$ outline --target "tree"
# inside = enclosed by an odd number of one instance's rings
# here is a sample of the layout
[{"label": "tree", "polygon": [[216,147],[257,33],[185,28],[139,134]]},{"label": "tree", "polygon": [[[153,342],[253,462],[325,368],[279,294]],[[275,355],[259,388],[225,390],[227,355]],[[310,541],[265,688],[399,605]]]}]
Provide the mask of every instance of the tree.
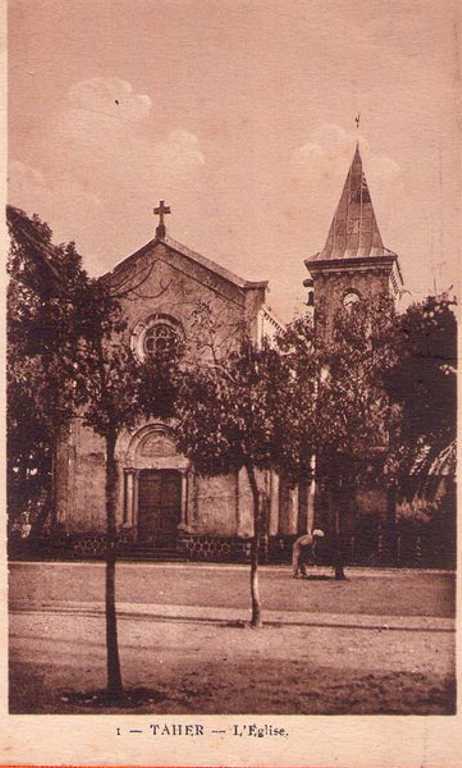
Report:
[{"label": "tree", "polygon": [[13,355],[9,354],[7,360],[7,484],[8,520],[10,531],[13,530],[22,513],[27,510],[33,524],[32,537],[39,533],[49,512],[51,501],[51,468],[52,446],[49,427],[36,407],[36,396],[37,389],[34,385],[38,378],[35,361],[21,359],[18,355],[13,362]]},{"label": "tree", "polygon": [[259,554],[262,540],[263,517],[262,502],[257,479],[258,471],[270,469],[273,463],[274,441],[273,416],[278,405],[277,399],[278,381],[285,373],[278,351],[270,347],[265,340],[259,349],[249,338],[245,337],[236,348],[219,357],[215,350],[209,361],[199,361],[183,367],[176,405],[176,441],[179,450],[191,459],[198,474],[207,477],[238,472],[244,468],[247,474],[253,500],[253,536],[251,550],[250,581],[252,611],[251,626],[259,628],[262,624],[262,610],[259,592],[258,573]]},{"label": "tree", "polygon": [[137,396],[140,378],[138,365],[123,335],[125,328],[118,300],[112,295],[110,281],[90,279],[81,266],[81,260],[73,244],[57,248],[51,244],[51,230],[36,217],[30,219],[21,211],[8,209],[12,239],[10,254],[9,317],[9,394],[13,407],[11,441],[21,432],[15,423],[23,425],[18,415],[27,394],[42,430],[44,442],[53,449],[62,427],[73,418],[80,418],[104,439],[106,451],[106,527],[107,533],[105,594],[107,661],[107,692],[111,698],[119,698],[123,691],[117,636],[115,593],[117,467],[115,457],[115,445],[120,430],[132,425],[141,412]]},{"label": "tree", "polygon": [[[136,397],[138,381],[138,365],[129,347],[122,339],[117,317],[113,317],[111,322],[106,322],[103,330],[96,326],[94,337],[89,341],[85,356],[79,369],[80,385],[84,393],[84,403],[81,412],[84,422],[104,439],[106,456],[105,467],[106,545],[105,602],[107,659],[107,692],[110,698],[117,700],[122,696],[123,688],[118,644],[115,593],[115,578],[117,535],[116,516],[118,477],[115,451],[117,438],[122,429],[133,426],[141,411]],[[113,314],[118,315],[115,306]]]},{"label": "tree", "polygon": [[452,308],[456,301],[443,296],[428,296],[422,303],[411,305],[403,315],[398,318],[397,353],[395,365],[388,371],[385,382],[388,393],[401,407],[402,415],[399,432],[395,436],[394,469],[397,479],[397,484],[402,486],[411,474],[425,479],[430,468],[440,454],[455,441],[457,420],[457,320]]},{"label": "tree", "polygon": [[[454,539],[455,494],[449,478],[455,475],[457,392],[457,323],[453,308],[457,302],[443,295],[427,297],[423,302],[411,305],[406,312],[397,318],[396,349],[395,363],[387,372],[383,383],[389,396],[400,409],[401,417],[390,432],[390,451],[385,468],[390,497],[388,535],[390,557],[395,555],[396,524],[410,528],[413,519],[417,529],[428,518],[426,530],[431,531],[435,541],[446,542],[441,551],[451,552]],[[435,488],[439,490],[435,500]],[[447,476],[444,483],[442,473]]]},{"label": "tree", "polygon": [[89,317],[95,318],[84,341],[83,354],[79,357],[78,368],[79,390],[83,393],[80,414],[86,424],[105,440],[106,468],[105,494],[107,536],[106,557],[106,592],[107,692],[112,700],[120,699],[123,693],[123,686],[118,646],[115,589],[117,542],[116,512],[118,476],[115,452],[117,439],[122,430],[132,428],[139,419],[151,416],[165,418],[172,416],[176,394],[177,368],[182,351],[182,344],[173,347],[169,344],[153,351],[142,363],[132,351],[126,331],[126,322],[123,318],[119,297],[113,294],[110,280],[101,280],[92,282],[88,302]]},{"label": "tree", "polygon": [[342,544],[342,507],[364,478],[370,479],[383,465],[389,449],[389,430],[399,414],[383,386],[385,372],[395,363],[394,328],[394,314],[391,302],[385,297],[380,296],[373,300],[365,300],[337,313],[327,334],[323,325],[323,306],[317,308],[316,325],[308,316],[296,319],[280,337],[279,343],[292,374],[283,395],[282,414],[287,415],[280,428],[285,430],[285,443],[291,447],[284,457],[287,472],[298,482],[309,471],[308,457],[314,454],[316,458],[316,478],[326,490],[330,521],[334,536],[334,563],[336,580],[345,578]]},{"label": "tree", "polygon": [[[105,283],[89,279],[81,264],[81,259],[73,243],[57,247],[52,244],[52,231],[36,215],[30,220],[24,212],[8,206],[7,212],[11,239],[9,262],[10,282],[8,288],[8,413],[11,474],[23,475],[29,471],[28,462],[33,461],[38,468],[39,462],[27,447],[28,412],[26,408],[29,402],[35,429],[42,440],[35,449],[46,467],[47,481],[54,464],[48,460],[53,456],[61,429],[75,416],[84,412],[87,423],[94,423],[106,437],[107,459],[106,468],[107,524],[106,613],[107,629],[108,691],[113,693],[121,691],[120,663],[118,655],[114,589],[115,497],[116,475],[114,457],[116,428],[129,422],[133,415],[132,405],[126,402],[129,361],[122,349],[111,355],[109,365],[105,361],[105,344],[114,332],[121,329],[119,306],[111,296]],[[117,410],[117,421],[110,410]]]},{"label": "tree", "polygon": [[34,520],[33,533],[39,533],[47,514],[51,510],[52,523],[57,519],[51,481],[57,438],[61,429],[75,410],[79,397],[74,380],[74,367],[78,340],[88,325],[85,297],[88,279],[73,243],[57,246],[53,245],[51,229],[35,215],[31,220],[22,210],[7,206],[7,217],[10,239],[8,258],[9,281],[7,295],[7,453],[8,509],[11,516],[28,506],[33,505],[46,493],[47,499],[38,518]]},{"label": "tree", "polygon": [[[53,246],[51,229],[36,216],[30,220],[24,212],[8,206],[8,219],[11,235],[9,262],[10,281],[8,294],[9,388],[9,446],[13,447],[11,475],[32,475],[40,457],[44,456],[47,483],[52,470],[48,457],[52,455],[61,430],[72,418],[79,418],[103,438],[105,446],[106,569],[105,584],[107,665],[107,692],[111,699],[118,699],[124,694],[118,645],[115,591],[117,532],[116,519],[117,482],[118,478],[115,451],[118,436],[122,430],[132,427],[139,418],[152,416],[166,418],[171,417],[179,384],[178,363],[184,351],[182,342],[157,349],[142,363],[132,354],[119,301],[139,287],[152,273],[152,266],[139,279],[114,282],[110,278],[90,279],[82,268],[81,259],[72,242],[66,246]],[[42,439],[34,458],[27,446],[30,436],[30,418],[26,411],[28,404],[36,423],[36,434]],[[161,284],[160,292],[151,299],[157,299],[168,287]]]}]

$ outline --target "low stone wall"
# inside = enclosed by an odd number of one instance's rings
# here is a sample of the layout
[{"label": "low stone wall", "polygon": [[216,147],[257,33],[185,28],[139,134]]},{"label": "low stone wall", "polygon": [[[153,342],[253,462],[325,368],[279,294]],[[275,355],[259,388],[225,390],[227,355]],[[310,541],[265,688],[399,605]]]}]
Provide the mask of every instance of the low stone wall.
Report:
[{"label": "low stone wall", "polygon": [[[181,536],[177,541],[177,550],[186,560],[198,560],[218,562],[249,562],[251,553],[252,540],[248,537],[220,537],[215,535],[199,534],[189,534]],[[262,540],[259,560],[263,563],[267,562],[276,563],[287,563],[291,561],[293,543],[297,537],[293,535],[277,535]]]},{"label": "low stone wall", "polygon": [[185,559],[190,560],[212,561],[219,562],[245,562],[250,558],[251,540],[234,537],[222,537],[204,534],[199,535],[192,535],[182,536],[177,539],[176,548],[177,552],[182,555]]},{"label": "low stone wall", "polygon": [[[455,542],[434,543],[422,534],[402,532],[396,536],[392,552],[381,534],[365,538],[361,536],[345,535],[342,542],[345,565],[447,568],[453,570],[456,566],[456,553]],[[117,556],[132,559],[173,559],[189,561],[228,562],[249,562],[252,540],[248,537],[230,537],[207,534],[181,534],[177,539],[174,547],[168,550],[156,549],[136,544],[133,529],[119,531],[117,546]],[[104,559],[107,542],[104,534],[94,532],[86,534],[60,534],[34,541],[28,540],[9,541],[8,554],[11,559],[31,557],[37,559]],[[262,541],[260,563],[287,564],[291,562],[293,543],[297,537],[293,535],[277,535]],[[317,559],[318,564],[331,565],[333,558],[332,543],[326,538],[318,544]]]}]

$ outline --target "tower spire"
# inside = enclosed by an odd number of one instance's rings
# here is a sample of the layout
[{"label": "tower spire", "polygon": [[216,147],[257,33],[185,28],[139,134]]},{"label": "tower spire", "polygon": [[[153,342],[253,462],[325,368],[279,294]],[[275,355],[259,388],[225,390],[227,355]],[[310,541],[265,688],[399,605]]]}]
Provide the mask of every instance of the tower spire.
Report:
[{"label": "tower spire", "polygon": [[382,256],[387,253],[377,223],[364,171],[358,142],[357,142],[352,162],[335,212],[324,248],[315,258],[319,260],[333,260]]}]

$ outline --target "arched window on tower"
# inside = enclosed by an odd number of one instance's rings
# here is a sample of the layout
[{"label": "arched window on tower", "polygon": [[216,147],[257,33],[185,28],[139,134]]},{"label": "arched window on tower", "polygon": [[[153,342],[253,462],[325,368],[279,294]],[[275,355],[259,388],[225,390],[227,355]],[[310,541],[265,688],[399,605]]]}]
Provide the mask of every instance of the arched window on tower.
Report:
[{"label": "arched window on tower", "polygon": [[354,305],[360,301],[361,297],[358,291],[353,289],[349,289],[344,295],[343,300],[343,305],[346,309],[350,310]]}]

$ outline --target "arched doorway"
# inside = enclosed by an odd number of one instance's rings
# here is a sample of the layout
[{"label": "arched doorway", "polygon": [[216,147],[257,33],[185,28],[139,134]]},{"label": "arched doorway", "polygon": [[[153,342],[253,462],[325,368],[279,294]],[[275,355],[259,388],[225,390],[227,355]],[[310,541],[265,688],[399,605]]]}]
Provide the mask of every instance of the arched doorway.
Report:
[{"label": "arched doorway", "polygon": [[133,530],[133,538],[140,546],[164,549],[174,548],[179,526],[184,530],[189,526],[188,499],[190,462],[176,451],[175,444],[168,426],[161,424],[145,425],[135,433],[127,436],[128,440],[122,445],[120,454],[124,477],[123,488],[123,516],[124,526]]}]

